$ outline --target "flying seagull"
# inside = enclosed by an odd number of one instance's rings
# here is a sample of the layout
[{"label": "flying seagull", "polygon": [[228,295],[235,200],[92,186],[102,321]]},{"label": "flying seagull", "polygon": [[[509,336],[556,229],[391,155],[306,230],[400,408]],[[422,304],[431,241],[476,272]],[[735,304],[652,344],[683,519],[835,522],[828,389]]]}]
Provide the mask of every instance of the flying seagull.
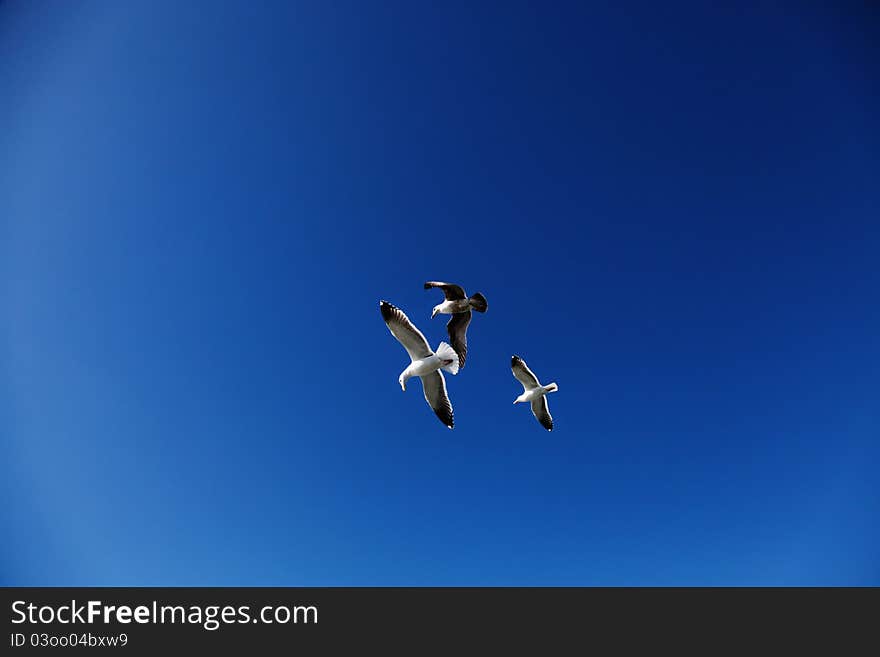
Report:
[{"label": "flying seagull", "polygon": [[487,301],[483,295],[478,292],[468,297],[459,285],[435,281],[429,281],[424,284],[424,289],[439,288],[443,290],[445,298],[444,302],[435,306],[432,311],[432,319],[438,314],[451,314],[452,316],[447,324],[447,330],[453,347],[458,355],[460,368],[464,368],[467,352],[467,346],[466,331],[472,316],[471,309],[484,313],[488,307]]},{"label": "flying seagull", "polygon": [[549,411],[546,393],[558,391],[557,383],[551,383],[547,385],[541,385],[534,373],[529,369],[524,360],[514,354],[511,359],[511,367],[514,377],[524,386],[524,392],[512,403],[530,402],[533,414],[543,427],[549,431],[553,429],[553,421]]},{"label": "flying seagull", "polygon": [[440,343],[436,353],[430,349],[429,345],[423,334],[416,328],[402,310],[383,300],[380,304],[381,315],[393,336],[399,341],[409,354],[411,362],[399,376],[399,384],[405,392],[407,380],[415,376],[420,378],[425,399],[442,423],[452,430],[454,422],[452,406],[447,394],[445,381],[441,369],[456,375],[459,369],[457,355],[451,346],[444,342]]}]

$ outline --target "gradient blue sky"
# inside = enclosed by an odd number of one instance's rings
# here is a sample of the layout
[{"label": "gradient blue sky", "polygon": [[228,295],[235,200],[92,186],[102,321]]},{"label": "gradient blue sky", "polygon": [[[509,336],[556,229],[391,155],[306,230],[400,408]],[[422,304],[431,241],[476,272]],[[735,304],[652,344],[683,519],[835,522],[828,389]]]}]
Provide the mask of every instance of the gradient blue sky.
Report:
[{"label": "gradient blue sky", "polygon": [[[880,130],[878,16],[855,3],[823,11],[758,3],[723,10],[706,3],[557,3],[53,2],[15,0],[0,4],[0,350],[0,583],[16,585],[735,585],[880,585]],[[400,305],[435,344],[445,336],[444,318],[429,319],[440,292],[421,289],[427,279],[451,280],[487,296],[491,308],[471,323],[468,367],[448,380],[457,426],[450,432],[433,417],[416,385],[402,394],[396,377],[409,361],[378,315],[379,298]],[[557,428],[548,435],[514,399],[521,389],[508,368],[512,352],[561,388],[550,400]]]}]

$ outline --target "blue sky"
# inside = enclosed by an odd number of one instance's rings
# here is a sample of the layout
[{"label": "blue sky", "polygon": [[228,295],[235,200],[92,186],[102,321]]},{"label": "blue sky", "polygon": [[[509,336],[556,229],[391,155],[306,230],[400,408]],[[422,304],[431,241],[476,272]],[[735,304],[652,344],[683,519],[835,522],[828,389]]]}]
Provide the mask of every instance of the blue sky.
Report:
[{"label": "blue sky", "polygon": [[[12,2],[0,5],[0,489],[0,584],[26,585],[880,585],[880,340],[880,156],[877,13],[851,7],[821,10],[753,4],[733,9],[683,4],[403,3]],[[441,293],[421,289],[425,280],[450,280],[487,296],[490,310],[471,322],[468,365],[448,382],[457,426],[450,432],[433,417],[416,385],[401,393],[396,377],[409,361],[378,315],[380,298],[402,307],[435,345],[445,337],[445,318],[429,319]],[[550,398],[556,429],[548,434],[514,398],[522,391],[508,368],[513,352],[561,389]]]}]

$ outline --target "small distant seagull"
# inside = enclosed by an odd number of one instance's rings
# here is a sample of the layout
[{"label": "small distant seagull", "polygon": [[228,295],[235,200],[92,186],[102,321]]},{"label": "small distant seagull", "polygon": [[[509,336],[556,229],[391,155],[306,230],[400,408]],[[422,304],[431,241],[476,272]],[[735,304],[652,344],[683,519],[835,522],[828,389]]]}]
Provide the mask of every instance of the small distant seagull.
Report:
[{"label": "small distant seagull", "polygon": [[531,402],[532,413],[546,430],[552,431],[553,421],[549,411],[546,393],[558,391],[557,383],[551,383],[545,386],[541,385],[534,373],[529,369],[524,360],[514,354],[511,359],[511,366],[514,377],[524,386],[524,392],[512,403]]},{"label": "small distant seagull", "polygon": [[440,343],[436,353],[430,349],[429,345],[423,334],[415,327],[402,310],[385,301],[380,301],[381,314],[392,335],[402,344],[411,358],[411,362],[399,376],[399,384],[404,392],[406,388],[406,381],[414,376],[419,377],[422,384],[424,396],[427,402],[444,425],[452,430],[454,423],[452,406],[448,397],[445,381],[441,369],[456,375],[459,369],[456,351],[444,341]]},{"label": "small distant seagull", "polygon": [[447,324],[447,329],[452,345],[459,357],[459,367],[464,368],[467,352],[466,331],[472,316],[471,309],[484,313],[488,307],[486,298],[478,292],[468,297],[461,286],[449,283],[434,281],[424,283],[424,289],[439,288],[443,290],[445,297],[444,302],[435,306],[431,314],[432,319],[438,314],[452,314],[451,318]]}]

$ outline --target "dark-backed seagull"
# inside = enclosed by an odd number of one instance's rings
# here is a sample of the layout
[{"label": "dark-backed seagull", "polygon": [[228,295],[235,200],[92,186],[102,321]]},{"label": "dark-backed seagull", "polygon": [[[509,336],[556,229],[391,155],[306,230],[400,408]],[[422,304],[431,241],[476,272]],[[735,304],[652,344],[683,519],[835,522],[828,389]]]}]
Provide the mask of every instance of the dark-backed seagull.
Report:
[{"label": "dark-backed seagull", "polygon": [[447,330],[453,347],[459,358],[459,367],[464,368],[467,352],[467,346],[466,331],[472,316],[471,309],[482,313],[486,312],[488,305],[484,296],[478,292],[468,297],[460,286],[448,283],[435,281],[429,281],[424,284],[424,289],[439,288],[444,292],[445,300],[433,308],[431,317],[434,318],[438,314],[451,314],[452,316],[447,324]]},{"label": "dark-backed seagull", "polygon": [[399,341],[409,354],[411,362],[399,376],[399,384],[404,392],[406,388],[406,381],[415,376],[421,380],[425,399],[442,423],[452,430],[454,422],[452,406],[447,394],[445,381],[441,369],[456,375],[459,369],[457,354],[451,346],[444,342],[440,343],[436,352],[431,350],[425,337],[412,323],[403,311],[386,301],[380,301],[381,314],[392,335]]},{"label": "dark-backed seagull", "polygon": [[511,367],[514,377],[524,386],[524,392],[512,403],[530,402],[533,414],[543,427],[549,431],[553,429],[553,421],[549,411],[546,393],[558,391],[557,383],[551,383],[547,385],[541,385],[534,373],[529,369],[524,360],[514,354],[511,359]]}]

